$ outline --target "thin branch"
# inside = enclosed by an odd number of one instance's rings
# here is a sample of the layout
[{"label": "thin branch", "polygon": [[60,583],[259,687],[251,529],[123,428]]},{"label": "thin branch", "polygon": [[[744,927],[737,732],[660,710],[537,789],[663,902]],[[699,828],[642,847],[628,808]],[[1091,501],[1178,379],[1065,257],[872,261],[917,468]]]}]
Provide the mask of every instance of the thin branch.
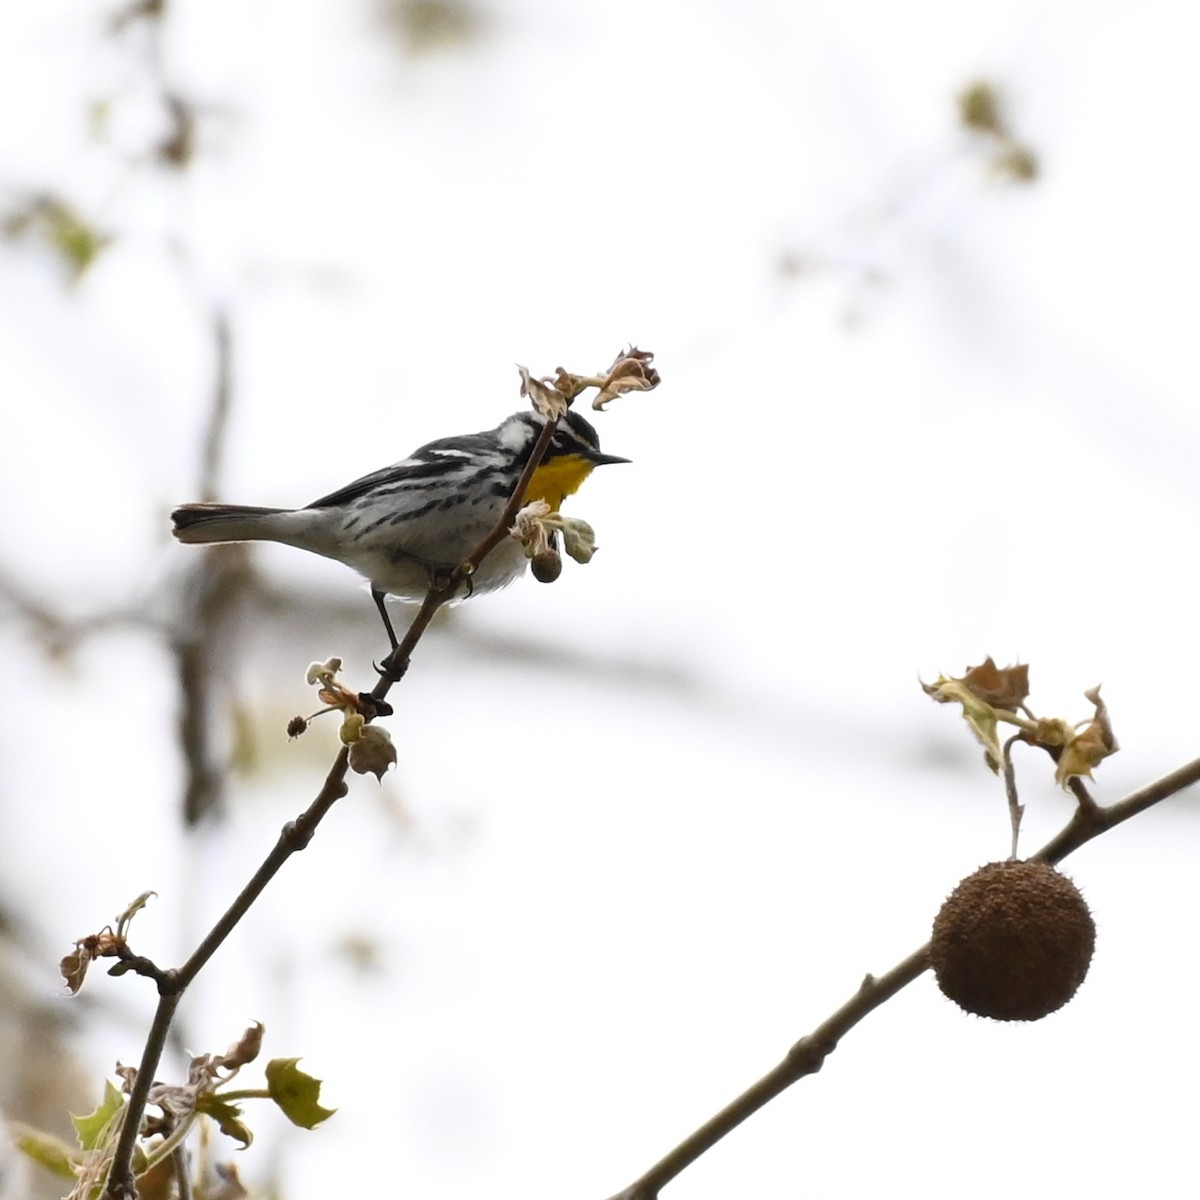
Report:
[{"label": "thin branch", "polygon": [[1200,781],[1200,758],[1197,758],[1107,807],[1095,805],[1090,809],[1081,806],[1067,825],[1033,856],[1033,860],[1056,864],[1095,837],[1140,814],[1163,800],[1171,797]]},{"label": "thin branch", "polygon": [[922,974],[929,964],[927,943],[880,978],[867,975],[856,994],[817,1028],[794,1044],[780,1063],[677,1146],[634,1183],[611,1200],[656,1200],[661,1190],[722,1138],[801,1078],[819,1071],[842,1037],[871,1012]]},{"label": "thin branch", "polygon": [[[160,997],[125,1110],[123,1123],[102,1200],[132,1200],[138,1195],[131,1165],[145,1108],[180,999],[191,982],[213,956],[287,860],[308,845],[320,821],[347,791],[348,748],[342,747],[318,795],[302,814],[284,826],[274,847],[241,892],[181,967],[156,973]],[[453,598],[486,557],[507,535],[532,478],[554,435],[558,419],[547,419],[514,491],[495,527],[447,579],[432,586],[400,643],[384,662],[380,678],[371,694],[378,701],[404,674],[412,652],[440,607]]]},{"label": "thin branch", "polygon": [[320,822],[336,802],[349,791],[345,780],[349,752],[344,746],[339,752],[320,792],[307,810],[294,820],[285,824],[274,847],[235,900],[176,973],[176,987],[180,992],[186,988],[225,940],[286,861],[294,854],[306,848]]},{"label": "thin branch", "polygon": [[1088,790],[1082,779],[1077,776],[1072,776],[1068,781],[1067,785],[1081,807],[1092,812],[1098,811],[1099,806]]},{"label": "thin branch", "polygon": [[160,984],[160,998],[148,1034],[138,1071],[125,1107],[122,1126],[103,1196],[105,1200],[135,1200],[138,1194],[131,1167],[133,1155],[148,1097],[170,1030],[173,1017],[182,995],[179,991],[162,992]]},{"label": "thin branch", "polygon": [[61,658],[74,650],[86,637],[104,630],[116,628],[158,628],[157,619],[146,613],[144,601],[125,605],[78,618],[66,616],[40,599],[16,576],[0,564],[0,621],[8,619],[9,615],[24,622],[29,628],[30,637],[38,642],[51,659]]},{"label": "thin branch", "polygon": [[[927,943],[879,978],[868,975],[855,995],[815,1030],[798,1041],[779,1064],[667,1154],[636,1181],[611,1200],[656,1200],[661,1190],[717,1142],[801,1078],[817,1072],[845,1034],[878,1007],[920,976],[929,966]],[[1200,781],[1200,758],[1196,759],[1108,807],[1080,805],[1065,828],[1031,858],[1054,865],[1089,841]]]}]

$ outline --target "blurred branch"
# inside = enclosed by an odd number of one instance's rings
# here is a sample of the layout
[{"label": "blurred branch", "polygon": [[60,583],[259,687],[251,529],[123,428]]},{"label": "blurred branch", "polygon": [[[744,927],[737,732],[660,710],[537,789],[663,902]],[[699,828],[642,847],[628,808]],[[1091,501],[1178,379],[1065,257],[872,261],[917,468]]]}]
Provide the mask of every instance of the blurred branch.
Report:
[{"label": "blurred branch", "polygon": [[[214,701],[224,679],[229,656],[219,653],[229,636],[230,618],[255,580],[244,545],[219,546],[196,561],[181,585],[180,605],[184,610],[171,642],[179,696],[178,734],[185,775],[182,810],[185,826],[192,828],[208,817],[220,817],[223,807],[225,771],[213,731]],[[211,326],[214,354],[214,384],[202,442],[199,489],[205,501],[217,498],[233,401],[231,360],[232,338],[228,314],[219,309],[212,313]]]},{"label": "blurred branch", "polygon": [[157,620],[148,614],[144,603],[121,607],[79,618],[66,617],[33,594],[19,579],[0,564],[0,605],[6,605],[11,614],[28,625],[32,636],[53,660],[67,655],[83,639],[102,630],[119,627],[147,628],[157,626]]},{"label": "blurred branch", "polygon": [[182,604],[187,613],[181,621],[182,631],[171,637],[170,648],[174,659],[179,702],[177,730],[185,777],[181,812],[186,826],[192,828],[207,818],[217,818],[223,813],[226,756],[220,752],[214,722],[217,697],[225,693],[228,656],[225,651],[233,640],[235,620],[248,594],[256,587],[256,577],[244,545],[216,546],[184,579]]},{"label": "blurred branch", "polygon": [[14,614],[30,626],[34,637],[45,646],[52,657],[59,657],[79,636],[77,625],[68,621],[32,594],[0,564],[0,598]]},{"label": "blurred branch", "polygon": [[[929,943],[924,944],[881,977],[867,975],[855,995],[813,1031],[794,1044],[781,1062],[723,1109],[684,1140],[631,1185],[615,1195],[611,1200],[656,1200],[661,1190],[720,1140],[801,1078],[818,1072],[841,1038],[863,1019],[921,975],[929,966]],[[1196,759],[1108,807],[1080,803],[1067,825],[1030,859],[1055,865],[1084,844],[1200,781],[1200,758]]]},{"label": "blurred branch", "polygon": [[211,407],[204,440],[199,492],[202,501],[216,500],[219,480],[223,463],[232,399],[232,342],[229,318],[225,310],[217,309],[212,316],[212,333],[215,356],[215,382]]}]

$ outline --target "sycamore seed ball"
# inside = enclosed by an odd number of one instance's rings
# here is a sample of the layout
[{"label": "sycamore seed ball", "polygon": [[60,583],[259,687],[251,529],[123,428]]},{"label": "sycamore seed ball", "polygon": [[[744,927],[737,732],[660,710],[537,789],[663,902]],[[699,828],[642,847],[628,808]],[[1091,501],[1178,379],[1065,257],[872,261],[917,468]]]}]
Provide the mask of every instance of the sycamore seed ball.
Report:
[{"label": "sycamore seed ball", "polygon": [[1038,1020],[1065,1005],[1074,995],[1088,971],[1095,944],[1095,926],[1086,903],[1075,884],[1045,863],[1008,861],[990,863],[961,881],[941,908],[935,921],[931,944],[931,961],[941,991],[967,1012],[999,1020]]}]

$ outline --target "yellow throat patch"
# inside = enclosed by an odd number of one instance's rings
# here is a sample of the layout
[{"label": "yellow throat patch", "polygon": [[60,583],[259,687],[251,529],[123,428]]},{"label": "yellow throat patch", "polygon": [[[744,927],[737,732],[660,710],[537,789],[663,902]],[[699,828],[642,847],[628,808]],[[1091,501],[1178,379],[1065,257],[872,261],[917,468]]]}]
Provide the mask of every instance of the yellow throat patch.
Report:
[{"label": "yellow throat patch", "polygon": [[555,458],[537,468],[533,476],[525,497],[525,504],[537,500],[543,500],[550,505],[553,512],[558,510],[565,496],[574,494],[594,468],[594,463],[578,455],[564,455]]}]

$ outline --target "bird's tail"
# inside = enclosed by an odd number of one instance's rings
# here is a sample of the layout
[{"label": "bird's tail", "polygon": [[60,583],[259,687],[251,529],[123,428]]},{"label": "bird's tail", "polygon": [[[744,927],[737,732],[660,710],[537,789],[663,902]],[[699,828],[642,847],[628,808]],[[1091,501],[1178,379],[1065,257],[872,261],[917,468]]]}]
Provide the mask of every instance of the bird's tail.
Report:
[{"label": "bird's tail", "polygon": [[278,508],[207,503],[191,503],[179,507],[172,512],[173,534],[180,542],[192,544],[215,543],[256,540],[279,540],[280,524],[275,518],[290,511]]}]

